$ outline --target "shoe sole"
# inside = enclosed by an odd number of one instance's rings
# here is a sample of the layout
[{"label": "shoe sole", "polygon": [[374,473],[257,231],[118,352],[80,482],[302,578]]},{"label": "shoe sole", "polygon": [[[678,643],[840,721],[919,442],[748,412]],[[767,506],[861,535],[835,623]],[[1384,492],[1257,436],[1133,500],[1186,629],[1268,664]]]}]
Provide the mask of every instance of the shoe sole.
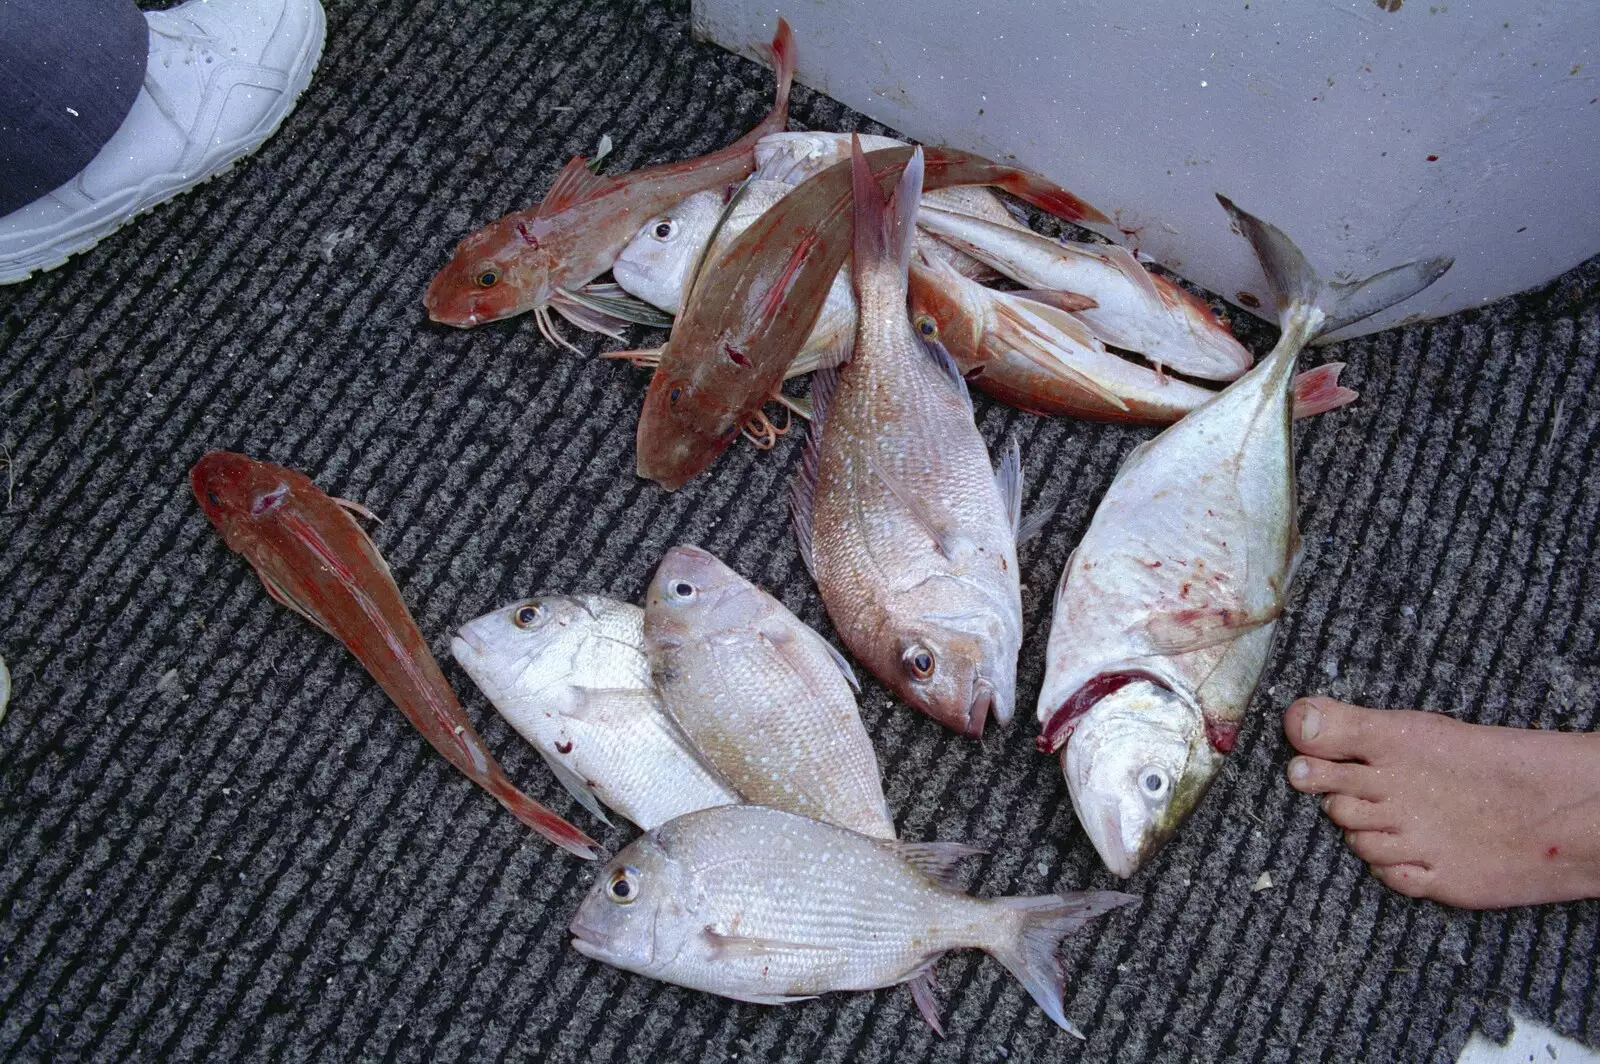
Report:
[{"label": "shoe sole", "polygon": [[313,6],[313,17],[308,36],[316,42],[310,60],[284,89],[288,103],[265,128],[259,127],[229,144],[222,153],[220,165],[197,177],[170,174],[154,176],[133,190],[107,198],[99,215],[29,254],[27,261],[15,263],[0,274],[0,286],[21,283],[36,274],[58,268],[74,256],[88,251],[123,227],[165,202],[228,172],[242,159],[252,154],[274,135],[296,107],[320,62],[326,42],[326,22],[321,3]]}]

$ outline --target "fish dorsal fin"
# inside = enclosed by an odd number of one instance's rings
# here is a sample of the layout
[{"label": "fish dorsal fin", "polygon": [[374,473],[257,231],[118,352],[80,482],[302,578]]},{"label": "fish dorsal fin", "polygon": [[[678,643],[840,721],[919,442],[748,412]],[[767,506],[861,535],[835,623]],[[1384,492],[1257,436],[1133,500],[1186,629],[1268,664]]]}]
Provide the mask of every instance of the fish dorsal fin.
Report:
[{"label": "fish dorsal fin", "polygon": [[[827,945],[793,942],[719,932],[710,926],[706,926],[701,933],[711,948],[713,959],[728,960],[740,958],[759,958],[785,954],[808,954],[835,953],[839,948]],[[785,1000],[801,1000],[797,998],[789,998]]]},{"label": "fish dorsal fin", "polygon": [[546,196],[537,209],[535,216],[541,218],[555,214],[581,203],[600,189],[611,184],[611,179],[596,174],[588,169],[588,159],[582,155],[575,155],[560,171]]},{"label": "fish dorsal fin", "polygon": [[1154,616],[1139,627],[1156,652],[1165,656],[1174,656],[1194,652],[1234,640],[1277,619],[1283,613],[1283,603],[1279,601],[1263,609],[1253,611],[1219,606],[1203,606]]},{"label": "fish dorsal fin", "polygon": [[811,418],[810,431],[803,449],[801,463],[791,487],[791,515],[800,555],[809,573],[815,578],[815,569],[812,550],[814,500],[822,435],[830,406],[838,384],[838,373],[833,368],[817,371],[811,378]]},{"label": "fish dorsal fin", "polygon": [[897,478],[869,458],[868,463],[869,470],[900,503],[929,536],[940,553],[948,560],[954,561],[965,541],[960,533],[941,520]]},{"label": "fish dorsal fin", "polygon": [[885,840],[882,845],[891,847],[901,858],[934,883],[951,890],[961,890],[954,877],[955,867],[961,859],[986,854],[986,850],[952,842],[906,842]]},{"label": "fish dorsal fin", "polygon": [[1020,534],[1023,481],[1020,443],[1015,436],[1010,436],[995,475],[998,488],[1013,529],[1014,537]]}]

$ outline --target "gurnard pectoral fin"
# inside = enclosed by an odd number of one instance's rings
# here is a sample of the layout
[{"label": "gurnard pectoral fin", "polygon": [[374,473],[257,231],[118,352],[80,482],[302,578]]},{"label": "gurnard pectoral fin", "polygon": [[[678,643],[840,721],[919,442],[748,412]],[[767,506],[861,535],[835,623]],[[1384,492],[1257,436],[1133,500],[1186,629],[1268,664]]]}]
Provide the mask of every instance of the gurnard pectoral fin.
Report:
[{"label": "gurnard pectoral fin", "polygon": [[1241,233],[1249,240],[1277,297],[1281,323],[1286,321],[1290,306],[1299,305],[1318,309],[1323,319],[1313,335],[1326,335],[1397,304],[1428,287],[1449,269],[1454,260],[1446,256],[1410,262],[1353,282],[1325,282],[1286,233],[1241,209],[1220,193],[1216,196]]},{"label": "gurnard pectoral fin", "polygon": [[1341,408],[1352,403],[1359,397],[1359,392],[1340,386],[1338,380],[1345,363],[1329,363],[1298,375],[1292,383],[1293,418],[1304,418]]}]

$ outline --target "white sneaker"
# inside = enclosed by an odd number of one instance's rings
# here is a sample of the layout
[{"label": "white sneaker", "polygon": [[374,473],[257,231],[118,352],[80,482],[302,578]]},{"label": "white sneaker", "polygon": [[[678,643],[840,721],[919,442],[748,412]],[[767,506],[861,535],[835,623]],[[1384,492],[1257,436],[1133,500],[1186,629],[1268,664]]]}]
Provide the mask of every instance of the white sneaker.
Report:
[{"label": "white sneaker", "polygon": [[92,246],[144,211],[224,171],[271,137],[308,84],[322,52],[326,24],[319,0],[190,0],[174,8],[145,13],[151,35],[145,81],[125,121],[87,167],[67,184],[0,219],[0,285],[20,282],[36,271],[51,269]]}]

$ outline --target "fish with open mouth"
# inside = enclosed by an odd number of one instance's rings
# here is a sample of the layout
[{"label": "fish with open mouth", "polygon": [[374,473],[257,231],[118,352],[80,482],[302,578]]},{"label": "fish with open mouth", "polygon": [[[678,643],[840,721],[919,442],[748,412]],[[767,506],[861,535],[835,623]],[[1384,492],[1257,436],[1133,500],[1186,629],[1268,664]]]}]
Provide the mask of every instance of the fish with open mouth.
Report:
[{"label": "fish with open mouth", "polygon": [[604,821],[603,804],[647,831],[686,812],[743,800],[731,784],[704,759],[662,705],[653,682],[645,649],[644,611],[634,605],[590,594],[548,596],[521,601],[466,622],[452,641],[452,655],[505,718],[542,755],[556,776],[579,802]]},{"label": "fish with open mouth", "polygon": [[385,560],[349,511],[370,515],[361,506],[328,496],[300,472],[231,452],[209,452],[196,463],[189,475],[194,496],[229,548],[249,561],[272,598],[340,641],[358,659],[417,730],[454,765],[536,832],[577,856],[591,860],[597,857],[596,843],[584,833],[518,789],[489,752],[454,695],[403,600]]},{"label": "fish with open mouth", "polygon": [[1128,455],[1063,572],[1055,599],[1044,682],[1037,705],[1041,751],[1057,752],[1079,820],[1110,871],[1129,877],[1163,845],[1201,799],[1231,751],[1266,662],[1300,554],[1291,425],[1291,395],[1295,357],[1312,340],[1385,309],[1426,288],[1449,268],[1449,258],[1409,263],[1357,282],[1325,282],[1285,234],[1218,197],[1254,249],[1277,296],[1282,334],[1269,356],[1224,391]]},{"label": "fish with open mouth", "polygon": [[981,948],[1006,966],[1056,1025],[1081,1038],[1063,1008],[1065,973],[1055,953],[1059,940],[1096,917],[1139,899],[1119,892],[1076,892],[1030,897],[975,898],[958,890],[951,873],[957,859],[980,851],[951,843],[904,843],[874,838],[782,811],[745,804],[689,813],[635,840],[604,867],[570,923],[572,946],[589,958],[663,981],[743,1001],[775,1006],[833,991],[872,990],[912,980],[952,949]]},{"label": "fish with open mouth", "polygon": [[725,149],[695,159],[649,167],[616,176],[594,174],[582,155],[567,162],[541,204],[505,216],[461,240],[448,264],[433,277],[423,298],[430,318],[436,322],[466,328],[527,312],[534,313],[541,331],[553,343],[577,350],[557,332],[549,314],[554,310],[582,329],[618,336],[633,312],[614,297],[596,299],[586,286],[612,267],[617,254],[637,232],[642,221],[664,211],[691,194],[745,178],[755,168],[754,147],[762,136],[784,129],[795,58],[794,36],[781,17],[770,47],[778,84],[772,110],[756,128]]},{"label": "fish with open mouth", "polygon": [[[828,292],[850,249],[852,180],[849,166],[838,164],[800,184],[741,233],[713,269],[701,272],[674,326],[647,391],[638,426],[636,453],[638,475],[673,491],[709,466],[776,392],[820,316]],[[1077,197],[1037,175],[949,149],[927,149],[924,158],[924,188],[974,184],[1000,187],[1064,218],[1104,217]],[[873,179],[880,184],[896,182],[913,151],[897,147],[868,155]]]},{"label": "fish with open mouth", "polygon": [[693,743],[749,802],[794,812],[880,838],[895,838],[895,828],[883,794],[877,759],[855,703],[855,675],[838,651],[779,602],[708,552],[693,546],[676,546],[666,553],[647,591],[643,633],[654,677],[665,705]]},{"label": "fish with open mouth", "polygon": [[793,491],[794,524],[801,553],[843,642],[873,673],[911,705],[965,735],[980,737],[990,712],[1003,724],[1010,721],[1015,706],[1015,673],[1022,632],[1019,572],[1016,553],[1021,493],[1021,455],[1013,440],[996,473],[976,424],[965,382],[946,352],[915,334],[906,315],[906,274],[922,178],[921,153],[915,154],[886,204],[863,153],[855,154],[855,285],[860,311],[854,358],[836,371],[824,371],[813,378],[813,431]]}]

